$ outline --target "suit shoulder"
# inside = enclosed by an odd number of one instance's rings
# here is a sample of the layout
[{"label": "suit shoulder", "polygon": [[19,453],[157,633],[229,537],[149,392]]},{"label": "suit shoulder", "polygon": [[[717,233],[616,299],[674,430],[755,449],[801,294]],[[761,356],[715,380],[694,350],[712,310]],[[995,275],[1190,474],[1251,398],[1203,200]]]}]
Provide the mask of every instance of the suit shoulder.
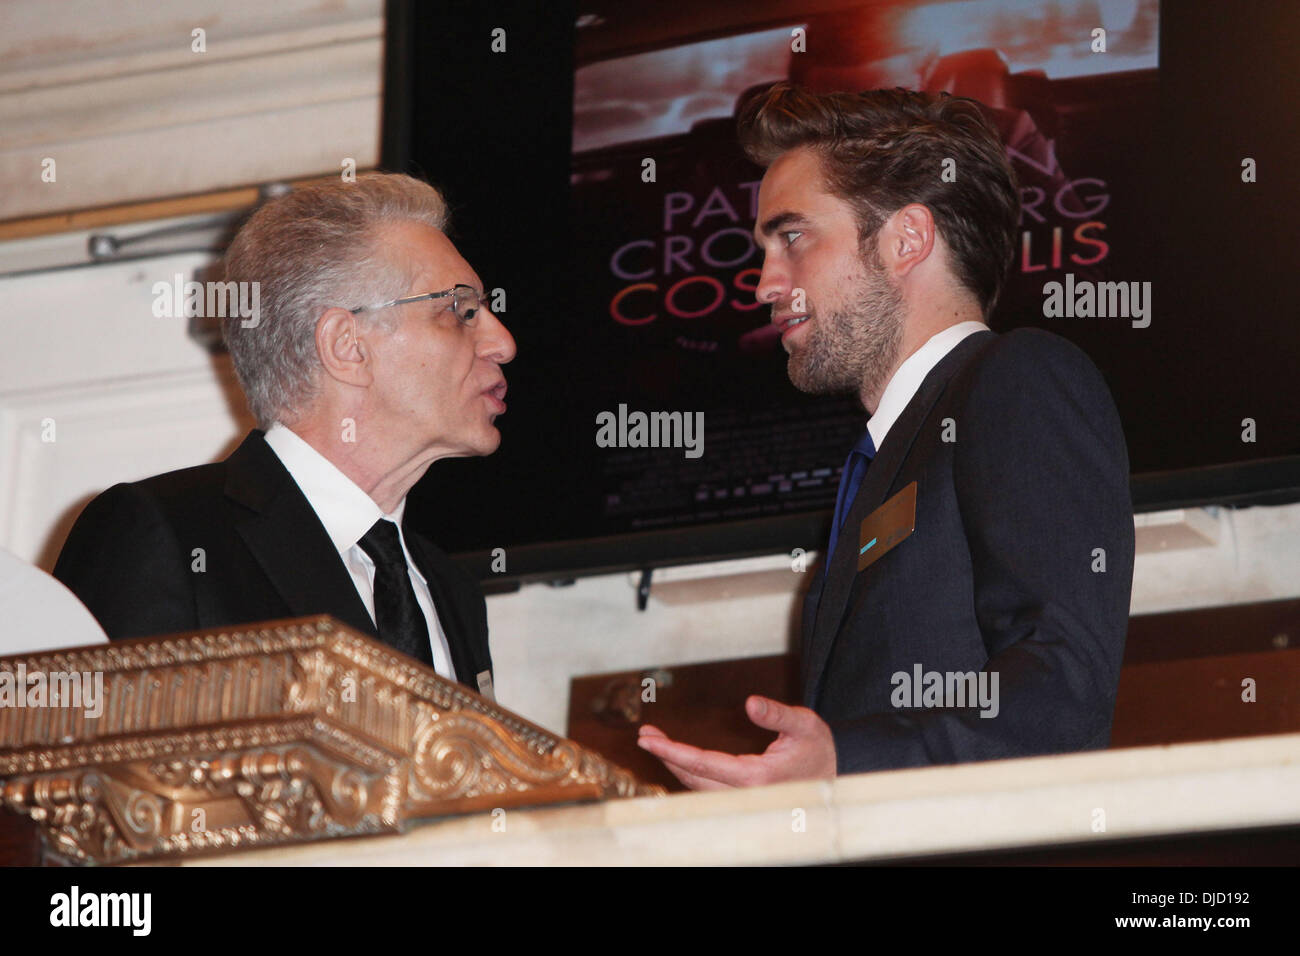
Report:
[{"label": "suit shoulder", "polygon": [[985,447],[1014,448],[1042,458],[1050,445],[1062,443],[1103,450],[1114,465],[1115,480],[1127,483],[1128,469],[1127,451],[1121,416],[1102,373],[1083,350],[1061,337],[1040,329],[1022,328],[1001,335],[963,372],[967,377],[954,410],[976,441],[959,445],[958,456],[981,455]]},{"label": "suit shoulder", "polygon": [[157,526],[163,524],[162,515],[153,497],[141,489],[138,483],[118,483],[101,492],[88,502],[75,520],[63,550],[64,556],[83,534],[96,539],[123,534],[129,526]]},{"label": "suit shoulder", "polygon": [[983,361],[997,363],[1007,366],[1022,365],[1033,367],[1087,368],[1096,371],[1096,366],[1085,352],[1073,343],[1061,336],[1036,327],[1021,327],[999,334],[991,345],[982,354]]},{"label": "suit shoulder", "polygon": [[133,482],[120,484],[106,491],[101,497],[110,497],[115,501],[148,502],[160,514],[173,521],[188,518],[205,516],[210,519],[212,507],[223,498],[226,480],[225,463],[214,463],[180,469]]},{"label": "suit shoulder", "polygon": [[148,494],[162,502],[169,502],[192,497],[197,494],[221,493],[224,489],[227,471],[225,461],[179,469],[130,483],[143,493]]},{"label": "suit shoulder", "polygon": [[1037,328],[1025,327],[1002,333],[972,361],[966,371],[970,380],[970,391],[1008,397],[1020,402],[1036,401],[1046,394],[1101,394],[1110,403],[1110,394],[1103,375],[1089,356],[1075,344],[1056,334]]},{"label": "suit shoulder", "polygon": [[219,465],[204,465],[174,471],[131,482],[120,482],[99,493],[84,508],[74,524],[73,532],[92,530],[99,534],[121,533],[127,526],[155,526],[172,523],[179,515],[193,512],[198,508],[207,508],[213,494],[220,494],[224,484],[224,469]]},{"label": "suit shoulder", "polygon": [[221,495],[224,484],[224,469],[219,465],[204,465],[170,472],[140,480],[115,484],[97,495],[86,505],[74,523],[69,539],[73,543],[80,535],[88,534],[96,538],[124,536],[141,533],[156,533],[165,526],[174,534],[177,525],[197,516],[211,516],[214,499]]},{"label": "suit shoulder", "polygon": [[187,630],[197,627],[189,559],[178,538],[178,522],[149,489],[149,481],[116,484],[94,498],[79,515],[64,543],[53,572],[95,616],[111,640]]}]

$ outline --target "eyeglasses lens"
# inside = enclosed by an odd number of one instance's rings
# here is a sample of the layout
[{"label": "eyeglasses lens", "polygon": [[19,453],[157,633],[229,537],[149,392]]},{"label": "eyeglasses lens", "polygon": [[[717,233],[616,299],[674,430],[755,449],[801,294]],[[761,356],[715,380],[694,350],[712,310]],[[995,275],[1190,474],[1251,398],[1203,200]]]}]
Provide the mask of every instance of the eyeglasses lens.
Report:
[{"label": "eyeglasses lens", "polygon": [[457,286],[454,295],[454,309],[459,318],[466,323],[472,320],[480,307],[480,298],[477,291],[467,286]]}]

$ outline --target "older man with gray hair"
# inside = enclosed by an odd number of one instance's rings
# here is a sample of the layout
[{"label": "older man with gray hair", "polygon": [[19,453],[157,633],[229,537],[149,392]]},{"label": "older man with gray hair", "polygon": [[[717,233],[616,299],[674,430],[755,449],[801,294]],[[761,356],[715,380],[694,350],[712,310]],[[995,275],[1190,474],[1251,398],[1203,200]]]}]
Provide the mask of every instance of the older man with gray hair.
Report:
[{"label": "older man with gray hair", "polygon": [[435,188],[403,175],[374,175],[298,189],[261,207],[238,234],[226,257],[227,280],[258,283],[260,314],[253,319],[227,318],[224,330],[238,376],[258,425],[227,460],[115,486],[95,498],[77,519],[54,572],[87,606],[113,640],[326,612],[477,690],[490,691],[492,681],[484,599],[476,583],[429,541],[403,522],[407,492],[439,458],[491,454],[501,441],[493,421],[505,411],[503,366],[515,356],[515,341],[484,303],[482,282],[445,235],[447,208]]}]

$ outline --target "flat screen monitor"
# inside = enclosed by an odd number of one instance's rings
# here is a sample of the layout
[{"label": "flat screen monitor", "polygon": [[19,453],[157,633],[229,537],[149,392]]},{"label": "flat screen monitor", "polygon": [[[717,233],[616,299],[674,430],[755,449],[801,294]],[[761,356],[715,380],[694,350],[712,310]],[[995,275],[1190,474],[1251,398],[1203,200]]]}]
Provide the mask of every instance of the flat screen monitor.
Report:
[{"label": "flat screen monitor", "polygon": [[[443,190],[453,209],[452,239],[480,275],[517,343],[499,452],[488,458],[439,461],[410,495],[411,518],[485,580],[567,579],[581,574],[822,547],[845,455],[866,422],[855,397],[803,395],[787,380],[785,354],[753,295],[762,258],[750,235],[761,174],[736,145],[736,111],[747,94],[786,79],[826,92],[901,86],[975,97],[1001,134],[1022,190],[1019,247],[991,325],[997,331],[1035,325],[1074,341],[1102,370],[1118,406],[1128,442],[1137,510],[1300,499],[1300,407],[1293,381],[1300,348],[1295,237],[1300,198],[1291,176],[1300,141],[1292,112],[1300,87],[1293,51],[1300,32],[1300,5],[1282,0],[1231,8],[1203,0],[905,0],[839,2],[727,0],[680,6],[616,0],[482,4],[453,0],[436,4],[393,2],[389,10],[383,165],[428,179]],[[1078,289],[1108,290],[1086,306]]]}]

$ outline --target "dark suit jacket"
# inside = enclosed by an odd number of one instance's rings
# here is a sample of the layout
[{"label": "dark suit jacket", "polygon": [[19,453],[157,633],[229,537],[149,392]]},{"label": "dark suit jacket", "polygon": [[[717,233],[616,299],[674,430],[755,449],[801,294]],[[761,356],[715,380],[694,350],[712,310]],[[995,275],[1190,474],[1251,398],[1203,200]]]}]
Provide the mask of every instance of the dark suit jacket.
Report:
[{"label": "dark suit jacket", "polygon": [[[259,430],[254,430],[226,460],[114,486],[95,498],[78,517],[53,571],[86,605],[113,640],[325,613],[372,637],[376,630],[345,566],[314,510]],[[477,692],[477,674],[491,669],[484,598],[476,582],[423,536],[403,526],[408,549],[428,582],[459,680]],[[197,570],[196,549],[202,549],[203,570]]]},{"label": "dark suit jacket", "polygon": [[[1062,338],[1040,330],[1022,329],[1007,333],[977,332],[964,339],[934,367],[890,431],[867,471],[819,587],[815,582],[804,605],[802,663],[804,699],[832,728],[840,773],[1040,754],[1107,747],[1127,627],[1134,557],[1134,534],[1127,451],[1118,415],[1102,376],[1084,353]],[[977,708],[894,707],[895,673],[913,674],[918,663],[925,672],[998,672],[999,714],[983,718]],[[913,480],[918,483],[914,533],[858,573],[859,528],[864,518]],[[948,420],[954,441],[943,440]]]}]

